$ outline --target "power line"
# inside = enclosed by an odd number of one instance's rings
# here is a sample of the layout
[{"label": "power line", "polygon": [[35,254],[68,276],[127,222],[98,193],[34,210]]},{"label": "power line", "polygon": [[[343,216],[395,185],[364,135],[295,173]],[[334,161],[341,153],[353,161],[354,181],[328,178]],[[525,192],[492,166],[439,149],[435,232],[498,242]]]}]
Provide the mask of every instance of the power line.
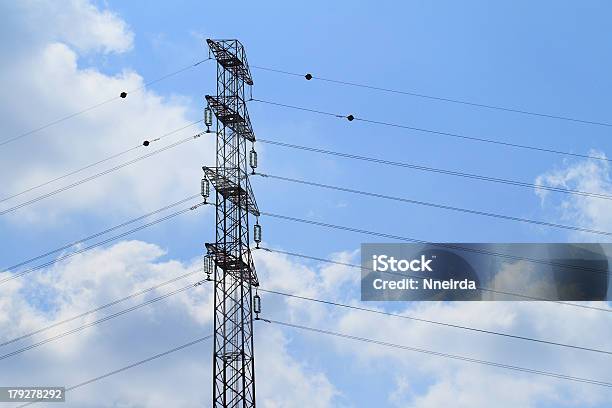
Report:
[{"label": "power line", "polygon": [[427,319],[412,316],[389,312],[368,308],[320,299],[292,294],[273,290],[269,290],[258,288],[258,291],[279,295],[328,305],[372,313],[387,316],[400,318],[435,325],[442,326],[485,334],[494,335],[514,339],[527,341],[549,345],[603,354],[612,355],[611,351],[580,346],[523,336],[472,327]]},{"label": "power line", "polygon": [[4,202],[39,188],[60,180],[69,176],[75,174],[99,164],[113,159],[124,155],[128,153],[141,147],[143,145],[138,145],[118,153],[105,158],[101,160],[76,170],[55,178],[42,183],[31,187],[17,193],[5,197],[0,199],[0,203]]},{"label": "power line", "polygon": [[7,282],[18,278],[32,272],[46,267],[98,247],[105,244],[124,237],[140,230],[144,229],[180,215],[198,208],[203,205],[209,204],[207,203],[200,203],[188,208],[172,213],[161,218],[142,225],[122,233],[93,244],[68,254],[59,257],[55,259],[20,272],[15,273],[0,280],[0,285]]},{"label": "power line", "polygon": [[[16,136],[0,141],[0,147],[45,129],[90,111],[114,101],[123,98],[130,93],[137,92],[152,84],[156,83],[195,67],[211,59],[207,58],[194,63],[145,83],[141,86],[132,90],[125,92],[85,108],[47,123],[36,128]],[[125,96],[120,96],[124,94],[125,93]]]},{"label": "power line", "polygon": [[410,163],[387,160],[369,156],[358,155],[329,150],[265,139],[258,138],[258,142],[289,148],[334,156],[386,165],[442,174],[504,184],[556,192],[589,197],[611,200],[612,195],[577,190],[532,183],[477,174],[424,166]]},{"label": "power line", "polygon": [[0,199],[0,203],[11,199],[29,192],[78,173],[102,163],[124,155],[137,149],[148,146],[152,143],[156,142],[185,129],[202,122],[203,119],[190,123],[180,128],[174,130],[158,137],[152,140],[145,140],[140,144],[109,156],[95,162],[62,175],[26,189],[22,191]]},{"label": "power line", "polygon": [[[75,242],[42,255],[35,257],[9,268],[9,270],[34,260],[67,248],[74,245],[85,241],[93,237],[101,235],[109,231],[133,222],[160,211],[179,204],[198,196],[196,195],[186,198],[168,206],[162,208],[153,212],[124,223]],[[142,292],[127,297],[110,303],[106,305],[70,319],[36,331],[9,341],[1,344],[0,347],[18,340],[38,333],[82,316],[136,296]],[[281,251],[266,249],[267,250],[282,253],[288,255],[297,256],[305,258],[334,263],[357,268],[362,268],[361,266],[329,260],[327,259],[310,257],[305,255],[292,253]],[[548,299],[536,298],[528,296],[512,293],[480,288],[477,289],[482,290],[486,290],[507,295],[512,295],[537,300],[544,300],[551,301]],[[70,254],[66,256],[27,271],[22,272],[21,275],[43,267],[60,261],[76,254]],[[570,304],[569,305],[583,307],[583,305]],[[595,308],[600,310],[609,311],[608,309]],[[566,302],[558,302],[556,303],[568,304]],[[83,250],[87,250],[93,247],[84,248]],[[400,276],[411,276],[402,274]],[[117,239],[116,236],[111,239]],[[6,280],[14,279],[12,277]],[[128,233],[134,232],[130,230]],[[95,246],[101,245],[97,243]],[[0,280],[0,283],[5,282]],[[151,288],[144,291],[151,290]]]},{"label": "power line", "polygon": [[[212,335],[208,335],[194,340],[166,351],[136,362],[93,378],[72,386],[66,388],[65,391],[70,391],[101,380],[128,370],[135,367],[139,366],[154,360],[184,349],[212,338]],[[19,406],[16,408],[22,408],[45,400],[37,400]]]},{"label": "power line", "polygon": [[147,82],[143,85],[129,92],[134,92],[139,91],[155,83],[157,83],[170,77],[174,76],[178,74],[196,67],[205,62],[206,62],[212,59],[210,57],[200,60],[193,64],[185,66],[177,70]]},{"label": "power line", "polygon": [[401,236],[351,227],[327,223],[267,212],[261,212],[261,215],[288,221],[296,222],[345,231],[362,234],[403,241],[430,245],[438,247],[453,249],[466,252],[470,252],[502,258],[560,267],[570,269],[581,270],[609,276],[608,270],[585,267],[577,265],[566,264],[528,257],[518,256],[496,252],[484,249],[464,247],[459,245],[431,242],[414,238]]},{"label": "power line", "polygon": [[[505,337],[563,347],[605,354],[612,354],[610,351],[591,348],[550,341],[481,329],[449,323],[432,320],[367,308],[314,298],[297,295],[278,291],[265,289],[260,287],[259,291],[283,296],[340,307],[400,318],[431,324]],[[161,283],[133,293],[125,297],[115,300],[82,313],[52,324],[22,335],[7,341],[0,343],[0,347],[22,340],[83,317],[160,288],[198,273],[202,272],[203,268],[200,268],[181,275]],[[343,263],[339,264],[360,268],[360,266]]]},{"label": "power line", "polygon": [[[0,344],[1,347],[40,333],[93,313],[148,292],[176,281],[188,277],[202,270],[198,269],[154,286],[134,293],[123,298],[118,299],[96,308],[64,320],[23,335]],[[266,248],[261,248],[267,251],[314,260],[342,265],[360,269],[364,269],[362,266],[358,265],[300,254]],[[551,300],[529,296],[478,287],[478,290],[488,291],[507,295],[511,295],[530,299],[551,301]],[[610,312],[610,309],[597,308],[593,306],[583,305],[557,301],[551,302],[572,306],[584,308],[593,309]],[[414,275],[410,275],[397,273],[400,276],[421,278]],[[275,291],[262,290],[267,292],[276,293]]]},{"label": "power line", "polygon": [[354,120],[377,125],[392,127],[432,134],[474,141],[499,145],[509,147],[529,150],[550,153],[560,155],[584,158],[612,162],[612,159],[609,159],[604,156],[596,156],[574,153],[547,148],[513,143],[490,139],[470,136],[466,135],[410,126],[391,122],[380,121],[357,117],[353,115],[346,115],[335,113],[311,109],[298,106],[281,103],[254,98],[253,101],[271,105],[293,109],[330,116],[343,119],[347,119],[354,122]]},{"label": "power line", "polygon": [[606,387],[612,387],[612,383],[608,382],[580,377],[571,376],[554,372],[538,370],[529,368],[494,362],[458,355],[440,352],[408,346],[366,338],[328,330],[274,320],[268,320],[269,323],[315,333],[321,334],[368,343],[391,348],[409,351],[471,363],[501,368],[514,371],[518,371],[543,376]]},{"label": "power line", "polygon": [[[60,250],[65,249],[65,246],[49,253],[41,255],[19,264],[11,266],[6,270],[10,270],[20,266],[30,261],[35,260]],[[136,219],[112,228],[109,230],[112,230],[124,225],[135,221],[141,218],[140,217]],[[267,140],[263,140],[264,142],[273,143],[278,143],[282,145],[286,145],[287,144]],[[90,238],[100,235],[109,231],[104,231],[96,234]],[[184,199],[186,200],[197,197],[199,195],[195,195]],[[163,210],[165,207],[164,208],[157,210],[150,214],[150,215]],[[312,149],[302,146],[298,146],[301,148]],[[89,239],[86,238],[78,242],[80,242]],[[318,148],[313,150],[319,150]],[[155,152],[151,152],[154,154]],[[126,164],[122,164],[122,166],[124,165]],[[338,152],[333,152],[336,153]]]},{"label": "power line", "polygon": [[0,343],[0,347],[2,347],[47,331],[51,329],[65,324],[86,316],[123,302],[134,298],[160,288],[198,273],[202,272],[203,268],[201,268],[181,275],[161,283],[133,293],[127,296],[112,301],[74,316],[40,328],[11,339]]},{"label": "power line", "polygon": [[611,123],[581,119],[567,116],[550,114],[489,104],[478,103],[465,100],[437,96],[414,92],[374,86],[360,83],[346,81],[321,77],[310,74],[301,74],[282,70],[259,66],[250,66],[261,70],[306,78],[307,80],[314,79],[326,82],[362,88],[384,92],[416,97],[477,107],[521,114],[560,120],[599,126],[612,127]]},{"label": "power line", "polygon": [[[467,326],[463,326],[403,315],[385,312],[379,310],[371,309],[334,302],[290,294],[277,291],[259,288],[260,291],[294,298],[346,308],[406,319],[418,321],[426,323],[473,331],[481,333],[490,334],[553,345],[606,354],[612,354],[607,351],[553,342],[491,331],[478,329]],[[4,345],[40,332],[59,325],[102,309],[130,298],[186,277],[202,271],[199,269],[178,277],[163,283],[136,293],[85,313],[47,327],[0,345]],[[165,297],[159,297],[150,301],[158,301]],[[87,327],[82,326],[76,329],[77,332]],[[60,334],[61,337],[66,336],[68,332]],[[125,314],[128,311],[123,311],[119,313]],[[136,305],[141,308],[144,304]],[[102,323],[100,322],[91,324]],[[167,294],[166,297],[171,294]]]},{"label": "power line", "polygon": [[[610,313],[612,313],[612,309],[602,308],[585,304],[574,303],[527,295],[504,291],[495,289],[485,288],[481,286],[477,286],[476,289],[481,291],[508,296],[516,297],[528,300],[543,301],[584,309],[595,310]],[[344,266],[364,270],[373,271],[373,269],[358,265],[334,260],[326,258],[317,257],[299,253],[267,248],[261,248],[262,249],[269,252],[273,252],[290,256]],[[415,278],[420,279],[424,277],[405,273],[386,271],[382,272],[383,273],[402,277]]]},{"label": "power line", "polygon": [[138,217],[131,219],[119,224],[72,242],[60,247],[20,262],[7,268],[1,269],[0,270],[6,271],[10,271],[37,260],[62,251],[100,236],[128,225],[144,219],[161,212],[192,200],[201,196],[198,194],[183,199],[165,206],[156,210],[150,212]]},{"label": "power line", "polygon": [[0,216],[16,210],[34,203],[57,194],[95,179],[135,163],[148,158],[159,153],[173,148],[190,141],[198,138],[207,132],[201,132],[188,137],[136,158],[106,170],[85,178],[79,180],[73,183],[27,201],[4,210],[0,211]]},{"label": "power line", "polygon": [[146,301],[91,322],[61,333],[43,340],[18,349],[0,356],[0,361],[22,353],[67,336],[81,331],[112,319],[149,305],[177,294],[193,288],[206,281],[205,280],[197,283],[188,285],[164,294]]},{"label": "power line", "polygon": [[[345,308],[409,320],[481,333],[540,343],[544,344],[605,354],[612,354],[612,352],[604,350],[567,344],[505,333],[481,329],[411,316],[377,310],[325,300],[297,295],[273,290],[258,288],[258,290],[267,293],[335,306]],[[204,269],[200,268],[153,286],[131,294],[127,296],[113,301],[75,316],[71,317],[4,342],[0,343],[0,347],[16,342],[75,320],[117,304],[152,291],[161,287],[201,272]]]},{"label": "power line", "polygon": [[612,232],[596,230],[583,227],[555,223],[512,216],[501,214],[458,207],[423,201],[399,197],[353,189],[292,178],[262,173],[256,173],[260,176],[289,182],[356,194],[378,198],[412,204],[425,206],[483,216],[544,226],[570,230],[608,236],[612,236]]}]

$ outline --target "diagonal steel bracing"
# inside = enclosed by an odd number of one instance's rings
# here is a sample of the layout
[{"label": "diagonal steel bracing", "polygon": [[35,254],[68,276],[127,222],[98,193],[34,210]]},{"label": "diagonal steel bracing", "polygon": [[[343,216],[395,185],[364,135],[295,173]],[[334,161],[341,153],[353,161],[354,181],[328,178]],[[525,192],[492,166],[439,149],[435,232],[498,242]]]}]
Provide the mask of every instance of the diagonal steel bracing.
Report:
[{"label": "diagonal steel bracing", "polygon": [[206,99],[217,119],[216,166],[203,168],[206,177],[216,189],[216,242],[207,244],[207,264],[214,274],[214,305],[213,408],[232,407],[246,408],[255,407],[255,383],[254,370],[252,288],[259,285],[249,246],[249,213],[258,217],[259,211],[248,180],[246,143],[255,141],[245,101],[245,86],[253,83],[242,43],[236,40],[210,40],[206,41],[217,62],[217,94],[213,96],[207,95]]}]

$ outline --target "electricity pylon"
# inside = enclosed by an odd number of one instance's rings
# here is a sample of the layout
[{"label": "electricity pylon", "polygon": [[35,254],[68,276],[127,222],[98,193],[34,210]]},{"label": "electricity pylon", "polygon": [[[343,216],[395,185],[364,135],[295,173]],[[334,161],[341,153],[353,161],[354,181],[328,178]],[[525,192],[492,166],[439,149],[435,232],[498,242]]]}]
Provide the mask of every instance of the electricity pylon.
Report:
[{"label": "electricity pylon", "polygon": [[255,407],[255,386],[253,328],[253,288],[259,285],[249,245],[249,214],[259,217],[259,211],[249,182],[247,166],[247,142],[256,142],[247,110],[245,96],[245,86],[253,84],[243,46],[238,40],[215,40],[208,39],[207,43],[217,62],[217,95],[206,95],[208,106],[217,117],[216,158],[216,167],[203,167],[206,180],[210,181],[216,190],[216,242],[206,244],[207,252],[205,265],[214,277],[214,344],[213,367],[213,408],[232,407],[246,408]]}]

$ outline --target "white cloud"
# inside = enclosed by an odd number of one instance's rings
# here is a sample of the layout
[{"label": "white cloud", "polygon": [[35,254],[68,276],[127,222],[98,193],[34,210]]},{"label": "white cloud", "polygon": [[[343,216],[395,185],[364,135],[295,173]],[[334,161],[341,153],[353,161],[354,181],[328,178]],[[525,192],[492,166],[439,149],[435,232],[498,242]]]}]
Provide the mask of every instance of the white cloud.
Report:
[{"label": "white cloud", "polygon": [[42,0],[25,1],[6,3],[2,7],[6,17],[16,19],[19,26],[25,33],[30,42],[63,42],[82,52],[92,51],[106,53],[115,52],[119,53],[130,50],[133,45],[133,34],[124,20],[109,10],[101,10],[87,0],[70,0],[61,2]]},{"label": "white cloud", "polygon": [[[556,286],[551,275],[542,274],[540,269],[536,268],[534,262],[522,261],[511,263],[504,263],[498,273],[496,273],[489,287],[498,290],[509,293],[514,293],[537,298],[552,299],[558,298]],[[503,295],[498,293],[486,292],[482,294],[484,299],[513,300],[517,300],[516,296],[510,295]]]},{"label": "white cloud", "polygon": [[554,387],[526,378],[515,378],[497,373],[491,373],[484,375],[481,371],[470,368],[465,368],[460,371],[456,371],[449,375],[443,375],[421,395],[412,395],[412,398],[403,401],[404,405],[397,406],[412,406],[422,408],[433,408],[451,406],[459,408],[486,407],[512,408],[517,407],[527,408],[540,406],[546,403],[553,402],[559,407],[559,399],[555,394]]},{"label": "white cloud", "polygon": [[[351,399],[350,390],[340,390],[333,382],[340,366],[343,373],[352,373],[366,386],[370,377],[389,379],[389,388],[371,390],[382,404],[426,408],[448,405],[475,408],[495,406],[508,407],[536,407],[562,400],[569,407],[597,406],[612,397],[609,391],[599,387],[509,371],[320,335],[304,336],[303,332],[256,322],[256,353],[259,403],[265,407],[335,407],[345,400],[352,406],[363,406]],[[8,381],[72,384],[211,332],[211,289],[204,285],[138,311],[1,362],[0,384]],[[7,339],[187,272],[199,265],[199,259],[189,263],[166,259],[165,252],[158,246],[138,241],[127,241],[74,258],[22,280],[14,280],[0,287],[0,337]],[[304,324],[395,343],[583,377],[607,380],[608,356],[523,342],[357,311],[330,307],[306,301],[263,293],[263,317]],[[397,303],[398,312],[421,318],[442,321],[580,345],[612,350],[612,331],[607,313],[585,310],[538,302],[422,302],[414,305]],[[149,368],[136,369],[74,392],[69,406],[92,407],[97,398],[110,398],[118,406],[141,406],[151,408],[166,406],[189,407],[209,402],[210,343],[206,343],[151,364]],[[332,271],[324,264],[307,266],[283,255],[256,250],[259,275],[263,288],[352,303],[356,301],[351,292],[358,269],[346,268]],[[148,299],[202,278],[194,277],[156,290]],[[353,263],[355,254],[341,253],[336,257]],[[111,312],[106,310],[83,320],[91,321]],[[112,309],[118,310],[143,300],[138,299]],[[80,321],[53,331],[58,332],[82,323]],[[177,391],[182,399],[172,400]],[[325,277],[332,276],[333,285]]]},{"label": "white cloud", "polygon": [[256,378],[261,378],[257,384],[258,404],[267,408],[300,408],[306,406],[316,408],[335,407],[334,399],[339,393],[325,375],[317,369],[308,367],[292,358],[289,353],[291,345],[279,329],[271,327],[258,327],[260,332],[266,331],[259,336],[256,355],[257,369]]},{"label": "white cloud", "polygon": [[[0,82],[10,84],[14,92],[4,92],[0,97],[0,120],[3,124],[2,141],[117,95],[122,91],[137,89],[144,85],[145,79],[136,72],[127,69],[112,76],[96,69],[80,67],[80,60],[84,53],[123,52],[130,49],[133,35],[124,21],[107,10],[100,10],[85,1],[61,2],[41,2],[3,4],[7,26],[17,26],[24,35],[21,39],[20,50],[0,65]],[[4,146],[1,151],[0,172],[10,175],[0,186],[0,196],[8,196],[88,164],[135,146],[181,127],[200,118],[199,104],[181,96],[163,97],[148,88],[117,100]],[[52,222],[60,217],[82,211],[92,214],[140,213],[197,193],[202,164],[212,163],[214,140],[212,136],[205,136],[128,167],[4,216],[16,222]],[[148,147],[143,146],[131,153],[69,178],[3,203],[1,209],[7,208],[196,133],[201,130],[195,125]],[[3,42],[0,47],[4,54],[10,53],[12,45]]]},{"label": "white cloud", "polygon": [[[542,206],[550,211],[554,216],[587,228],[612,231],[612,200],[575,195],[566,195],[555,194],[541,190],[534,190],[541,199]],[[610,162],[602,160],[589,159],[575,162],[566,162],[563,167],[546,172],[535,179],[536,184],[588,192],[597,194],[612,195],[612,179],[610,175]],[[607,158],[603,152],[592,150],[589,155]],[[585,237],[594,240],[592,234],[581,233],[576,236]],[[596,239],[601,241],[601,235]]]},{"label": "white cloud", "polygon": [[[0,384],[74,384],[212,332],[212,291],[208,283],[141,309],[2,361]],[[105,249],[98,249],[28,276],[28,279],[14,280],[0,286],[0,342],[83,312],[94,307],[181,275],[197,268],[201,262],[160,261],[166,252],[155,245],[139,241],[124,241]],[[118,375],[68,394],[69,407],[93,407],[101,405],[132,407],[193,407],[206,405],[210,402],[211,354],[211,341],[172,355],[131,372]],[[333,407],[337,391],[320,368],[310,366],[293,358],[291,344],[279,329],[258,325],[256,362],[259,381],[257,392],[261,407]],[[153,292],[38,335],[31,341],[38,341],[82,324],[190,284],[204,278],[202,273],[157,289]],[[1,355],[28,344],[30,340],[0,348]],[[268,276],[277,276],[272,269]],[[280,286],[270,282],[269,287]]]},{"label": "white cloud", "polygon": [[[421,408],[444,406],[479,408],[495,406],[506,407],[535,407],[544,406],[558,395],[570,394],[574,399],[566,405],[576,407],[599,406],[612,397],[610,391],[604,388],[473,364],[407,351],[343,340],[334,340],[335,351],[348,357],[354,356],[355,365],[346,369],[375,377],[402,376],[388,395],[391,404]],[[535,344],[404,320],[361,313],[351,313],[343,316],[339,324],[328,323],[334,329],[342,332],[392,343],[518,366],[601,380],[607,380],[608,356]],[[458,302],[449,304],[423,303],[414,308],[405,307],[399,312],[417,317],[573,344],[612,349],[612,332],[609,328],[607,313],[575,311],[559,305],[536,302]]]},{"label": "white cloud", "polygon": [[[308,336],[308,348],[317,359],[326,359],[328,364],[320,367],[342,366],[344,371],[352,373],[367,388],[371,378],[387,379],[396,385],[386,390],[371,388],[370,393],[378,395],[381,407],[386,399],[390,405],[423,408],[446,406],[481,408],[494,406],[507,407],[535,407],[564,404],[569,407],[601,406],[612,397],[610,391],[604,388],[511,371],[353,341],[320,335],[308,335],[304,332],[287,329],[294,336]],[[264,316],[388,342],[479,359],[576,376],[603,380],[607,379],[608,356],[504,338],[358,311],[326,307],[301,300],[276,298],[267,295],[264,299]],[[572,308],[551,303],[536,302],[423,302],[412,304],[399,302],[393,305],[396,313],[432,320],[578,345],[612,350],[612,332],[605,312]],[[313,270],[284,256],[267,253],[265,262],[258,258],[258,266],[263,273],[262,284],[280,285],[276,279],[286,283],[286,290],[324,299],[354,303],[364,307],[376,307],[357,303],[355,297],[347,288],[359,286],[351,277],[358,276],[358,269],[344,268],[344,284],[327,284],[330,272],[323,264]],[[351,262],[356,254],[346,252],[342,261]],[[360,407],[359,401],[350,401]]]},{"label": "white cloud", "polygon": [[[320,336],[318,342],[310,347],[339,356],[348,370],[364,377],[364,383],[369,376],[382,378],[400,375],[402,379],[389,394],[389,401],[399,406],[424,407],[443,406],[447,404],[462,407],[519,406],[542,406],[554,399],[551,395],[571,394],[573,399],[567,406],[597,406],[612,396],[607,390],[601,388],[460,362],[411,352]],[[591,378],[606,379],[607,356],[506,339],[498,336],[487,335],[361,312],[329,308],[316,315],[323,317],[318,320],[302,318],[301,322],[363,337],[486,360]],[[609,316],[605,312],[589,311],[541,302],[422,302],[414,304],[396,303],[397,312],[420,318],[545,339],[612,350],[612,333],[607,322]],[[346,294],[342,287],[327,291],[321,290],[317,296],[330,299],[340,299]],[[507,394],[513,394],[500,406],[499,397]],[[324,270],[320,268],[318,280],[323,281]],[[589,327],[588,331],[575,329],[579,327]],[[296,303],[286,302],[297,308]]]}]

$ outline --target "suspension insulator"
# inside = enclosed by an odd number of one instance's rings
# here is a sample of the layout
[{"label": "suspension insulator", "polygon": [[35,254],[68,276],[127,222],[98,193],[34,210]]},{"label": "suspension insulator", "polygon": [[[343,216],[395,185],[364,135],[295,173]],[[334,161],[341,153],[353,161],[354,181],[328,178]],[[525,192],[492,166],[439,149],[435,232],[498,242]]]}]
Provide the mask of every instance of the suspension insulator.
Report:
[{"label": "suspension insulator", "polygon": [[206,280],[208,281],[212,281],[211,276],[214,271],[215,265],[213,259],[210,255],[205,255],[203,259],[203,264],[204,270],[206,274]]},{"label": "suspension insulator", "polygon": [[208,180],[204,178],[201,181],[201,194],[204,199],[205,203],[210,194],[210,184]]},{"label": "suspension insulator", "polygon": [[257,167],[258,162],[257,153],[253,147],[250,152],[249,158],[250,164],[251,169],[252,167],[252,174],[255,174],[255,170]]},{"label": "suspension insulator", "polygon": [[253,310],[256,315],[256,319],[259,319],[259,315],[261,312],[261,300],[260,296],[256,293],[253,300],[254,300],[253,305]]},{"label": "suspension insulator", "polygon": [[261,225],[259,225],[258,223],[254,225],[254,241],[256,242],[257,246],[258,249],[260,244],[262,240],[262,230]]},{"label": "suspension insulator", "polygon": [[207,127],[207,133],[211,132],[210,131],[210,126],[212,126],[212,111],[210,107],[208,106],[207,106],[204,111],[204,118],[205,124]]}]

